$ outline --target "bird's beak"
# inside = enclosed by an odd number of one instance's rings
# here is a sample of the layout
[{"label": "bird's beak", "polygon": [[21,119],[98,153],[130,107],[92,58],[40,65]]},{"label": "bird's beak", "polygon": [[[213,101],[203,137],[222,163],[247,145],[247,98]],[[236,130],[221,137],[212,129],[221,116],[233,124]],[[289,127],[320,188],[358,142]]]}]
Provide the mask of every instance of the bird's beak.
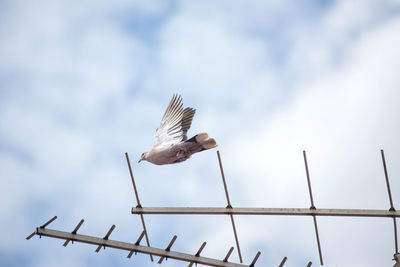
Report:
[{"label": "bird's beak", "polygon": [[143,160],[141,159],[137,162],[139,163]]}]

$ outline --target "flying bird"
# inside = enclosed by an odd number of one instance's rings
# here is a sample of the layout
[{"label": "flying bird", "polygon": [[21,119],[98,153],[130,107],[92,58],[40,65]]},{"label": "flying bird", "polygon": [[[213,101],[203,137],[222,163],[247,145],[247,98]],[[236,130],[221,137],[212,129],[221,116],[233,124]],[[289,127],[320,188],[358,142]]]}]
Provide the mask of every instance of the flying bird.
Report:
[{"label": "flying bird", "polygon": [[158,127],[154,136],[154,147],[148,152],[142,153],[140,161],[145,160],[154,164],[160,165],[176,163],[184,161],[189,158],[193,154],[198,152],[216,147],[217,143],[214,139],[209,137],[207,133],[200,133],[189,139],[187,137],[187,132],[191,126],[192,120],[196,110],[189,107],[183,109],[182,96],[174,94],[163,116],[159,127]]}]

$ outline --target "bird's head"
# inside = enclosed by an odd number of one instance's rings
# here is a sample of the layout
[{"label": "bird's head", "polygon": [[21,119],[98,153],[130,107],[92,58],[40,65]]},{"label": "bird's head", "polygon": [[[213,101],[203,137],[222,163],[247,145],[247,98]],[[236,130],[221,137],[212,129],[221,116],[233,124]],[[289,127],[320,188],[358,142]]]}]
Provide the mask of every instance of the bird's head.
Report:
[{"label": "bird's head", "polygon": [[143,160],[147,160],[147,156],[148,152],[143,152],[141,156],[141,158],[138,162],[138,163],[142,161]]}]

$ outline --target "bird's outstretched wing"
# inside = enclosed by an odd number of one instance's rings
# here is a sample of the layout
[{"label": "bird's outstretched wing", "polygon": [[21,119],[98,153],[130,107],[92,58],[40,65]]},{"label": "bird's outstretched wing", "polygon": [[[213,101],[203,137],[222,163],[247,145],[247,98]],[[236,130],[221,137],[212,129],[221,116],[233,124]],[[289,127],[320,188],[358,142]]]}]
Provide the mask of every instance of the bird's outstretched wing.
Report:
[{"label": "bird's outstretched wing", "polygon": [[187,132],[191,125],[192,120],[195,113],[195,109],[189,108],[183,108],[182,98],[178,95],[174,94],[167,108],[161,121],[160,125],[157,129],[154,138],[154,146],[170,146],[181,142],[187,140]]}]

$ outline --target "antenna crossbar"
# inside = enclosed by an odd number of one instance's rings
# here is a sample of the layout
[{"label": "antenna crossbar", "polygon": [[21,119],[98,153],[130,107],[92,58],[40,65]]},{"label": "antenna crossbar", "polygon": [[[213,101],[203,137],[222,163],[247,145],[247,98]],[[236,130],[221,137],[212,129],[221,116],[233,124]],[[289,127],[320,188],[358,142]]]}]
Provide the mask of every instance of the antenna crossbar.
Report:
[{"label": "antenna crossbar", "polygon": [[238,215],[272,215],[295,216],[327,216],[350,217],[386,217],[391,218],[396,217],[400,217],[400,212],[397,211],[366,209],[316,209],[318,208],[312,210],[308,208],[273,208],[235,207],[231,208],[221,207],[145,207],[139,208],[133,207],[131,212],[134,214],[169,214],[192,215],[225,215],[229,214]]},{"label": "antenna crossbar", "polygon": [[107,247],[129,251],[134,251],[140,253],[159,256],[166,258],[170,258],[190,263],[191,262],[197,262],[195,263],[211,266],[241,267],[247,266],[247,265],[228,262],[223,261],[205,257],[199,256],[178,252],[146,246],[136,245],[136,244],[107,239],[84,235],[61,231],[37,227],[35,234],[37,235],[44,236],[66,240],[70,240],[72,239],[77,242],[85,243],[95,245],[102,247]]}]

